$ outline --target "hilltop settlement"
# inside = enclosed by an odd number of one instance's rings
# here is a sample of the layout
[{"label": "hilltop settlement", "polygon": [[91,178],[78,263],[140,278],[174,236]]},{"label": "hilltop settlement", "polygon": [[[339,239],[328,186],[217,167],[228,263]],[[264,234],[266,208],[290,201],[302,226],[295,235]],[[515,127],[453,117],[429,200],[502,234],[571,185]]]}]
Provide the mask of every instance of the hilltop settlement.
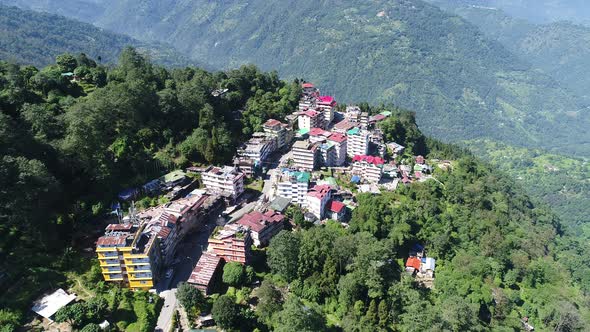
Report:
[{"label": "hilltop settlement", "polygon": [[[378,123],[392,116],[390,112],[371,115],[356,106],[338,107],[335,97],[322,95],[312,83],[302,83],[302,94],[298,109],[284,119],[269,119],[262,125],[263,131],[254,133],[250,139],[239,146],[232,165],[193,166],[185,170],[176,170],[137,188],[128,189],[119,194],[119,201],[130,206],[129,213],[123,214],[119,204],[114,208],[120,222],[108,225],[96,244],[96,251],[104,279],[132,289],[155,290],[161,291],[170,288],[179,261],[179,247],[187,235],[209,230],[207,242],[200,244],[199,257],[187,279],[183,280],[208,295],[216,291],[223,265],[233,261],[248,266],[252,259],[252,250],[263,248],[282,230],[296,226],[292,211],[296,210],[303,215],[304,222],[319,225],[331,220],[341,223],[345,227],[352,211],[356,206],[356,194],[361,193],[378,194],[382,191],[392,191],[416,181],[426,181],[432,178],[432,165],[421,155],[403,159],[405,147],[393,141],[386,141]],[[425,287],[432,287],[436,260],[426,256],[421,245],[417,243],[406,262],[406,271],[422,282]],[[164,195],[167,199],[166,203],[145,209],[137,209],[133,202],[142,196]],[[450,162],[434,160],[439,167],[450,167]],[[210,220],[216,221],[211,228]]]}]

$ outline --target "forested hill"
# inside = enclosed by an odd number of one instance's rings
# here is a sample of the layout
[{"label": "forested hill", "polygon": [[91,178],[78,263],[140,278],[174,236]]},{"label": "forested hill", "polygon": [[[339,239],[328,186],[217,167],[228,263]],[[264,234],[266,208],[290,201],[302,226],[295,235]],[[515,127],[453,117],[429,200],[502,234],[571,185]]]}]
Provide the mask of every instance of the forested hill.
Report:
[{"label": "forested hill", "polygon": [[420,0],[334,1],[293,0],[289,1],[212,2],[142,1],[140,6],[134,1],[94,1],[102,10],[102,14],[90,16],[62,5],[51,5],[52,1],[13,1],[25,6],[74,15],[98,25],[139,38],[169,41],[180,50],[220,68],[226,68],[252,62],[266,69],[277,69],[283,77],[304,77],[322,86],[325,91],[344,101],[365,100],[392,102],[402,107],[416,110],[419,123],[425,132],[444,139],[457,140],[486,137],[527,146],[541,146],[568,152],[590,154],[588,134],[589,115],[577,98],[563,89],[552,79],[535,71],[499,44],[485,37],[475,26],[456,16],[448,14]]},{"label": "forested hill", "polygon": [[188,57],[182,55],[171,46],[158,42],[143,42],[127,36],[106,31],[90,24],[81,22],[61,16],[24,10],[14,7],[5,6],[0,4],[0,59],[12,61],[23,64],[30,64],[38,66],[45,66],[52,63],[57,55],[68,52],[73,53],[85,52],[90,56],[96,59],[100,57],[102,62],[111,63],[115,61],[122,50],[127,46],[134,46],[150,56],[155,62],[171,66],[183,66],[193,63]]},{"label": "forested hill", "polygon": [[480,28],[480,30],[490,37],[497,40],[516,55],[549,75],[562,85],[586,100],[590,100],[590,49],[580,46],[590,44],[590,27],[574,24],[570,22],[558,22],[543,24],[535,24],[522,19],[518,19],[510,16],[501,10],[485,7],[477,7],[461,4],[447,0],[432,0],[432,2],[464,18]]},{"label": "forested hill", "polygon": [[[520,331],[525,315],[538,330],[583,331],[590,326],[589,298],[590,284],[589,247],[570,236],[558,220],[545,206],[535,204],[503,174],[461,149],[425,138],[416,125],[414,114],[391,106],[367,107],[372,114],[388,110],[393,114],[380,125],[385,136],[408,147],[408,154],[402,157],[411,164],[412,154],[423,152],[427,159],[452,159],[451,168],[434,170],[436,180],[415,183],[381,195],[360,194],[348,229],[335,222],[316,227],[297,222],[296,231],[280,233],[272,240],[266,256],[257,250],[256,276],[264,280],[256,296],[259,302],[254,311],[246,304],[251,297],[249,288],[233,289],[242,301],[228,293],[219,297],[232,311],[232,321],[222,322],[236,329],[286,331],[444,331]],[[83,245],[78,243],[100,229],[95,221],[108,213],[113,194],[127,186],[141,184],[171,168],[194,164],[222,164],[230,162],[236,145],[271,117],[281,119],[298,105],[301,83],[280,81],[276,73],[264,73],[251,66],[225,72],[210,73],[196,68],[168,69],[154,65],[132,49],[126,49],[115,66],[103,67],[84,55],[61,55],[56,63],[42,69],[0,62],[0,233],[0,272],[0,330],[11,331],[23,321],[19,314],[30,310],[30,301],[46,289],[84,283],[101,297],[117,286],[103,284],[97,261],[81,261]],[[428,255],[438,259],[434,289],[423,289],[402,272],[408,249],[417,243],[425,244]],[[78,72],[81,82],[71,82],[60,75],[65,71]],[[217,98],[210,91],[227,87],[227,93]]]}]

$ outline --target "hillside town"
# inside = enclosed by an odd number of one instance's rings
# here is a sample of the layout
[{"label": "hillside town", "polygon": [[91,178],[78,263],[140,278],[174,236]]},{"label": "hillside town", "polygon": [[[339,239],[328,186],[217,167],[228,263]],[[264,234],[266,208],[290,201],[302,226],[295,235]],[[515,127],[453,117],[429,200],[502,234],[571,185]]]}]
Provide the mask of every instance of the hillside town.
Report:
[{"label": "hillside town", "polygon": [[[358,193],[378,193],[432,178],[432,169],[423,156],[413,156],[410,163],[400,162],[406,148],[395,142],[385,142],[378,123],[392,116],[390,112],[370,115],[356,106],[339,107],[333,96],[325,96],[311,83],[303,83],[299,107],[282,122],[277,119],[269,119],[262,126],[262,131],[254,133],[250,139],[239,146],[232,165],[191,167],[173,171],[140,187],[125,190],[118,195],[119,201],[130,207],[128,213],[123,213],[120,203],[113,207],[119,223],[109,224],[96,243],[96,250],[104,280],[129,288],[165,292],[181,280],[189,283],[207,295],[214,293],[224,264],[234,262],[246,265],[251,263],[253,249],[265,247],[281,230],[295,226],[294,221],[287,216],[289,209],[297,209],[303,213],[305,222],[321,225],[331,220],[341,223],[344,227],[356,206],[355,197]],[[423,247],[417,244],[406,263],[406,271],[414,276],[426,287],[432,287],[435,266],[434,259],[425,257]],[[181,245],[194,233],[209,234],[188,257],[198,255],[198,259],[192,266],[187,278],[177,279]],[[142,210],[135,207],[134,201],[143,196],[162,196],[168,198],[166,203]],[[450,161],[435,161],[442,167],[450,167]]]}]

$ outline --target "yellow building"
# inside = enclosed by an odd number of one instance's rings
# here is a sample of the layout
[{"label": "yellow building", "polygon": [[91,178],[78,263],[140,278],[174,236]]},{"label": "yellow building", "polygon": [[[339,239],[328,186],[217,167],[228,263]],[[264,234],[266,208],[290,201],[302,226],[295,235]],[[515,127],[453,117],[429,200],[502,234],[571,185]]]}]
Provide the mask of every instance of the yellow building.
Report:
[{"label": "yellow building", "polygon": [[131,224],[112,224],[107,226],[104,236],[100,237],[97,242],[97,246],[96,250],[103,276],[105,281],[119,282],[121,285],[135,289],[149,289],[153,287],[158,273],[160,262],[160,252],[157,234],[149,232],[144,232],[145,227]]}]

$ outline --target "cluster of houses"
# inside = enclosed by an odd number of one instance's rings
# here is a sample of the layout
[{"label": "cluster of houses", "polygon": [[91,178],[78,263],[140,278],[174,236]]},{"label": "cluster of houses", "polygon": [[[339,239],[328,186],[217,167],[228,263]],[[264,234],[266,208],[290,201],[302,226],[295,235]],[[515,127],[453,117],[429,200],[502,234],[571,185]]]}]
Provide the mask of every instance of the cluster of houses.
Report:
[{"label": "cluster of houses", "polygon": [[[355,206],[353,193],[340,190],[335,178],[318,176],[318,170],[329,168],[347,176],[350,182],[359,186],[384,186],[388,189],[396,189],[383,183],[383,178],[391,178],[406,184],[416,180],[424,180],[432,170],[421,155],[416,157],[414,166],[396,163],[391,157],[403,154],[404,147],[394,142],[384,142],[383,135],[375,124],[392,115],[389,111],[371,116],[356,106],[349,106],[338,112],[336,100],[331,96],[323,96],[312,83],[303,83],[303,92],[298,109],[283,122],[271,118],[262,125],[263,131],[254,133],[251,139],[238,147],[233,166],[190,167],[186,171],[199,173],[204,188],[196,188],[199,181],[192,180],[182,171],[174,171],[137,189],[130,189],[118,195],[121,200],[132,200],[140,194],[166,194],[171,202],[139,212],[132,208],[126,218],[120,217],[120,223],[109,225],[97,243],[97,253],[105,280],[119,282],[132,288],[152,288],[162,270],[172,264],[178,244],[189,233],[202,227],[213,211],[218,211],[223,204],[235,204],[243,193],[245,178],[257,176],[278,154],[289,156],[271,176],[273,190],[267,200],[272,203],[259,206],[235,221],[215,230],[208,241],[208,250],[201,255],[188,281],[207,294],[212,292],[216,276],[225,262],[250,263],[252,246],[263,247],[285,226],[286,218],[282,213],[291,204],[303,209],[307,220],[319,222],[329,219],[345,221],[349,210]],[[418,265],[414,260],[410,266],[420,271],[432,261],[428,260]]]},{"label": "cluster of houses", "polygon": [[409,252],[409,256],[406,262],[405,267],[406,272],[413,275],[419,283],[428,288],[432,288],[434,279],[434,274],[436,262],[434,258],[430,257],[426,257],[423,245],[415,244]]}]

